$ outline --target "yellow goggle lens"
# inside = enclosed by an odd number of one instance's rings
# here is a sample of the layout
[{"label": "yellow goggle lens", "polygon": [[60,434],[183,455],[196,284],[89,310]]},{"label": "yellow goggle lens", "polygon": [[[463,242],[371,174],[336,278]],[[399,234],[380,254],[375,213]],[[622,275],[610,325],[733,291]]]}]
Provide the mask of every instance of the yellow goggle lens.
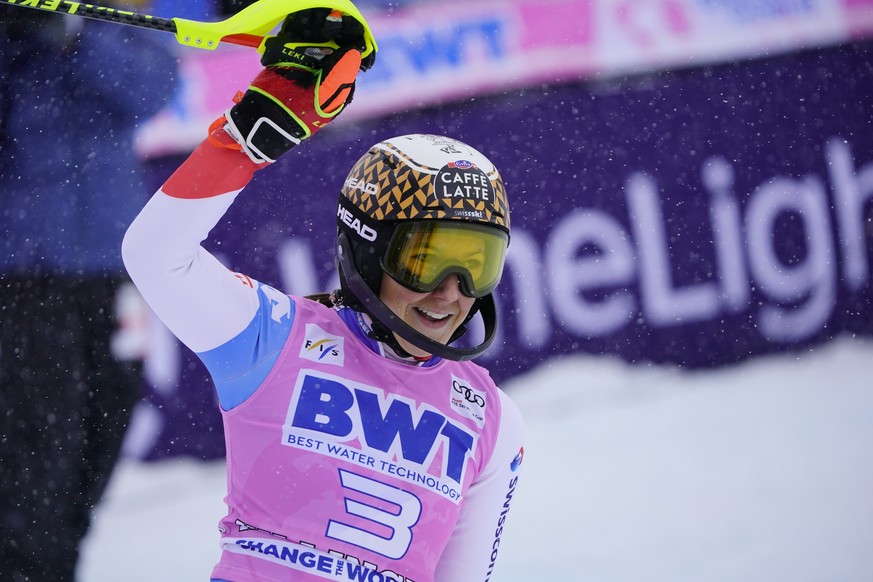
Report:
[{"label": "yellow goggle lens", "polygon": [[401,223],[396,229],[382,263],[383,270],[402,285],[419,292],[430,292],[437,288],[449,274],[459,275],[463,294],[473,297],[483,297],[495,289],[502,274],[508,242],[508,234],[496,228],[458,221],[421,221]]}]

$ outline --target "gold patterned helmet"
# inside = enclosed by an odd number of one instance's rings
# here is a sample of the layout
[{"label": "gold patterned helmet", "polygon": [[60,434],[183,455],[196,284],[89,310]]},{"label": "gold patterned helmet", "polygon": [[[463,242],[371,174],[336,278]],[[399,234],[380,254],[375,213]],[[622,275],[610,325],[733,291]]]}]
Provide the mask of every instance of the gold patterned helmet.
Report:
[{"label": "gold patterned helmet", "polygon": [[[402,331],[394,328],[395,319],[378,298],[383,274],[387,274],[402,285],[419,292],[433,291],[448,275],[458,275],[462,293],[477,299],[471,314],[481,311],[486,327],[486,340],[489,345],[497,322],[491,293],[499,281],[509,241],[509,210],[503,181],[494,165],[479,151],[454,139],[432,135],[413,134],[388,139],[373,146],[352,168],[342,188],[337,211],[338,253],[342,300],[345,305],[365,312],[412,343],[434,354],[454,359],[467,359],[481,353],[487,346],[467,350],[434,344],[410,328]],[[465,332],[462,325],[452,341]],[[427,253],[418,252],[423,246]]]}]

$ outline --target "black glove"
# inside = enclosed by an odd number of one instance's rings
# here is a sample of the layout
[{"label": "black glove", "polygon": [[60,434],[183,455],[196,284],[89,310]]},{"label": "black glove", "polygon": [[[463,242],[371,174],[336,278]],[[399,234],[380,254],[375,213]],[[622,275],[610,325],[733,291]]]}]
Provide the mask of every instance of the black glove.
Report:
[{"label": "black glove", "polygon": [[284,153],[322,128],[338,115],[352,99],[356,75],[373,64],[374,54],[362,63],[361,54],[365,47],[363,26],[355,19],[324,7],[300,11],[287,17],[278,35],[267,40],[261,62],[264,67],[238,102],[226,115],[227,123],[226,129],[255,163],[273,162]]}]

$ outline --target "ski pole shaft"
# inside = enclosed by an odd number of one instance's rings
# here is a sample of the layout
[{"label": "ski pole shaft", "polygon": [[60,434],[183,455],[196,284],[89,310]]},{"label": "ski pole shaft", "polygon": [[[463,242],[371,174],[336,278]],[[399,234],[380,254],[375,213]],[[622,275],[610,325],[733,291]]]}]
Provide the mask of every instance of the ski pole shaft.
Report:
[{"label": "ski pole shaft", "polygon": [[[4,4],[45,11],[72,15],[97,20],[105,21],[178,34],[177,22],[182,19],[169,19],[131,11],[77,2],[70,0],[0,0]],[[226,35],[219,41],[257,48],[262,40],[262,36],[242,33]],[[215,40],[205,40],[202,48],[215,48]],[[201,43],[189,38],[193,47]],[[183,39],[179,39],[180,43],[184,44]]]},{"label": "ski pole shaft", "polygon": [[74,15],[94,19],[108,21],[165,31],[174,32],[176,28],[172,20],[106,7],[69,1],[2,0],[4,3],[22,7]]}]

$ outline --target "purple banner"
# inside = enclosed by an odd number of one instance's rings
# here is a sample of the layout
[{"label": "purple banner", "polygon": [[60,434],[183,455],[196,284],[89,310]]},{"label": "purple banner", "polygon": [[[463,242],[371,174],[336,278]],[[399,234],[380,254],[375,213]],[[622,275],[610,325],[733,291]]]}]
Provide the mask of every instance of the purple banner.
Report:
[{"label": "purple banner", "polygon": [[[295,294],[334,288],[333,250],[335,201],[348,169],[369,145],[390,136],[418,132],[450,135],[479,148],[502,170],[510,200],[513,231],[507,269],[499,294],[501,334],[492,351],[481,359],[498,381],[528,369],[550,357],[574,353],[614,354],[630,361],[668,362],[691,368],[722,366],[770,352],[806,349],[842,333],[873,334],[873,227],[873,45],[864,44],[789,55],[776,58],[613,81],[539,88],[330,129],[257,176],[213,234],[209,247],[231,268]],[[183,453],[207,457],[221,455],[223,444],[216,406],[203,367],[187,353],[177,390],[150,393],[148,403],[163,417],[144,452],[150,458]],[[174,158],[153,163],[158,184],[181,160]]]}]

